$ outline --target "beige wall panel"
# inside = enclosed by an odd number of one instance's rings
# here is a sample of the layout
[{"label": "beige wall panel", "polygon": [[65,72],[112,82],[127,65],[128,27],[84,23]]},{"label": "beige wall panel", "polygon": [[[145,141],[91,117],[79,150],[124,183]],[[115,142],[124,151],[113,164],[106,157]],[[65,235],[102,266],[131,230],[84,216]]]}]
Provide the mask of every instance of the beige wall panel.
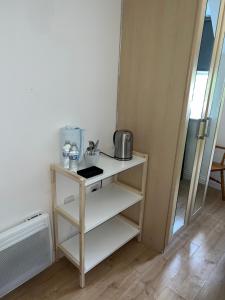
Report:
[{"label": "beige wall panel", "polygon": [[144,242],[159,251],[164,249],[166,226],[174,165],[182,110],[183,105],[194,32],[196,15],[199,2],[194,0],[124,0],[122,32],[121,58],[118,102],[118,128],[130,128],[134,134],[134,150],[149,154],[149,167],[147,187],[147,196],[144,226]]}]

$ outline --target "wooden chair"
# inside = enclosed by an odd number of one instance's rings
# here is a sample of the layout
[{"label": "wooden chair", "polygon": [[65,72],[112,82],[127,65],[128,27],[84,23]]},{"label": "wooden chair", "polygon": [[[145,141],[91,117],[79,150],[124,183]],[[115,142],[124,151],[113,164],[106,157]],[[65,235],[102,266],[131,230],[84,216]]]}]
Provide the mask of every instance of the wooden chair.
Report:
[{"label": "wooden chair", "polygon": [[225,147],[216,145],[216,149],[224,150],[223,151],[223,157],[221,162],[220,163],[216,162],[213,162],[212,165],[211,172],[216,173],[214,172],[219,172],[221,180],[220,181],[212,177],[210,177],[210,179],[216,182],[221,185],[222,196],[222,200],[225,201],[225,186],[224,179],[225,161]]}]

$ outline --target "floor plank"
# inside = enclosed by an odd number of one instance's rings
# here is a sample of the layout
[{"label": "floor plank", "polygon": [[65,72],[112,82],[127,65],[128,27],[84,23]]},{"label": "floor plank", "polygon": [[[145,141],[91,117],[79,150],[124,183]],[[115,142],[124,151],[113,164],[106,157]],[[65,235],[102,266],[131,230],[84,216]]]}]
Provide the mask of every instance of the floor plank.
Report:
[{"label": "floor plank", "polygon": [[210,275],[209,273],[209,278],[205,283],[203,287],[196,297],[195,299],[197,300],[201,300],[205,299],[210,300],[224,300],[225,298],[225,254],[222,259],[219,262],[217,266],[214,271]]}]

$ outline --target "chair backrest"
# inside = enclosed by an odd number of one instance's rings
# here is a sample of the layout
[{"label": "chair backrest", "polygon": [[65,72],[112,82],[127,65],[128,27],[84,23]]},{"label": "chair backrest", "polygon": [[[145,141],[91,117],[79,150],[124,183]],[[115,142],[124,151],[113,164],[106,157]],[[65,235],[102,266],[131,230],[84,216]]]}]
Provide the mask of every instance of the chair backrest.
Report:
[{"label": "chair backrest", "polygon": [[224,151],[223,158],[222,156],[221,164],[224,165],[225,163],[225,147],[224,146],[216,145],[216,148]]}]

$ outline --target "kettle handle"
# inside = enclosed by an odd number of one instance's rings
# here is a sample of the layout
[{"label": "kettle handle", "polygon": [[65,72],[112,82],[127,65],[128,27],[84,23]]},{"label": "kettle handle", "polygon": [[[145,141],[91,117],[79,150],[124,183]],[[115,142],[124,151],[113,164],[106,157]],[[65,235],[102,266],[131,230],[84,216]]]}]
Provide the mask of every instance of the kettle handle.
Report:
[{"label": "kettle handle", "polygon": [[120,130],[116,130],[113,135],[113,143],[115,146],[115,137],[116,133]]}]

